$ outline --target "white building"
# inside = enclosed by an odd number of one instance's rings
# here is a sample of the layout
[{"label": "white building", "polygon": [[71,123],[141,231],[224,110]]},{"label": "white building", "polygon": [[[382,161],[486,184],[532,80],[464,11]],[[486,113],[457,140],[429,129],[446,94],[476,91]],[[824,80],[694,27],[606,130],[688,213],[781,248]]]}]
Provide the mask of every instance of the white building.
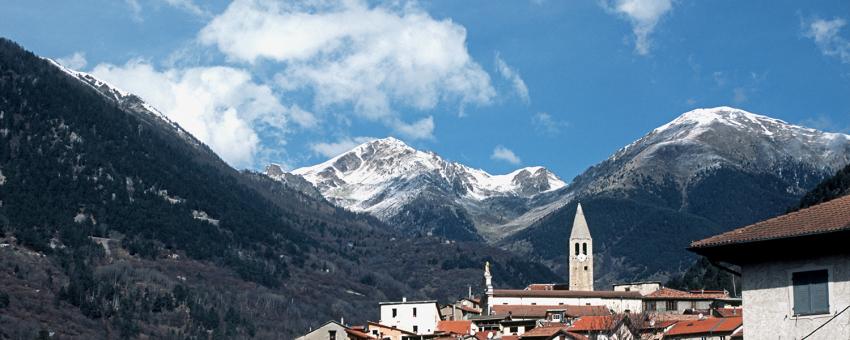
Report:
[{"label": "white building", "polygon": [[380,302],[380,324],[387,326],[393,327],[420,335],[433,334],[441,317],[438,304],[436,300],[426,301],[407,301],[405,297],[401,302]]},{"label": "white building", "polygon": [[740,271],[742,286],[744,332],[749,339],[801,339],[810,335],[809,339],[847,339],[850,333],[850,254],[850,195],[692,243],[690,249],[733,272]]}]

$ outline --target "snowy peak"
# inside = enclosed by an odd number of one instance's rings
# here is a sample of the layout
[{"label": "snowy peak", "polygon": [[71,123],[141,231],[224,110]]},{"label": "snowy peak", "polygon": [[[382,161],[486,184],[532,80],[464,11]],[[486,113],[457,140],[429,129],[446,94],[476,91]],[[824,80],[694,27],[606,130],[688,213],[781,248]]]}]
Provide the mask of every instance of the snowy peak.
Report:
[{"label": "snowy peak", "polygon": [[735,108],[725,106],[692,110],[657,128],[633,143],[621,149],[608,159],[577,178],[578,186],[585,192],[598,192],[614,188],[628,188],[639,184],[634,178],[649,178],[657,182],[673,179],[681,186],[689,185],[701,179],[704,174],[719,169],[734,169],[752,174],[779,174],[788,180],[788,192],[803,192],[807,180],[834,171],[850,162],[850,136],[837,133],[830,133],[785,122],[781,120]]},{"label": "snowy peak", "polygon": [[[561,179],[543,167],[526,167],[504,175],[492,175],[483,170],[472,168],[462,164],[445,160],[436,153],[418,150],[395,138],[389,137],[366,142],[318,165],[293,170],[290,174],[299,175],[315,186],[326,199],[350,210],[371,212],[379,217],[388,218],[400,213],[410,203],[425,198],[451,205],[477,208],[487,200],[508,198],[526,200],[541,194],[562,188],[566,185]],[[278,168],[270,167],[267,174],[274,179],[285,180]]]},{"label": "snowy peak", "polygon": [[781,120],[763,115],[753,113],[737,108],[724,106],[720,107],[696,109],[685,113],[672,121],[655,129],[650,135],[657,135],[671,132],[680,139],[693,139],[704,133],[720,127],[725,127],[760,136],[782,138],[796,137],[826,139],[848,139],[847,135],[823,132],[813,129],[791,124]]}]

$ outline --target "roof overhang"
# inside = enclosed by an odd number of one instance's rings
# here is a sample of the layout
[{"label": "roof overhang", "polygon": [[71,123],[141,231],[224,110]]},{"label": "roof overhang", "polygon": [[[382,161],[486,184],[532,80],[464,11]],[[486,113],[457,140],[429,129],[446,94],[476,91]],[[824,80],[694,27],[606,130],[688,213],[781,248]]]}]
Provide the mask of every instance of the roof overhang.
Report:
[{"label": "roof overhang", "polygon": [[850,229],[831,232],[810,234],[800,236],[723,244],[694,247],[687,248],[692,252],[704,256],[713,262],[724,262],[736,265],[752,263],[787,260],[842,254],[850,254],[850,247],[847,247],[847,241],[850,237]]}]

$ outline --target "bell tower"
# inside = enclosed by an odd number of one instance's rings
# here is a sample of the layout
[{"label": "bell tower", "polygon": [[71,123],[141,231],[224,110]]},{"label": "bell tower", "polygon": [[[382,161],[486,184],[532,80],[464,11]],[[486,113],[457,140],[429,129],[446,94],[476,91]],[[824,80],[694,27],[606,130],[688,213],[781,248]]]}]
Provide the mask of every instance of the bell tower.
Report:
[{"label": "bell tower", "polygon": [[582,291],[593,291],[593,251],[592,240],[581,204],[579,202],[576,212],[568,244],[569,286],[569,290]]}]

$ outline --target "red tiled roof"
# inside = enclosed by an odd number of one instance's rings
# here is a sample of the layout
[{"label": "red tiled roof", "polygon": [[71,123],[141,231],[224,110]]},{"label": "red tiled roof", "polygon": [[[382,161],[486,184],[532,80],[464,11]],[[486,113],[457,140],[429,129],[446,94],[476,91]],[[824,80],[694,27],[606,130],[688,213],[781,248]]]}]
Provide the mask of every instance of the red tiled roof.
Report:
[{"label": "red tiled roof", "polygon": [[610,330],[615,324],[616,320],[613,316],[610,315],[606,316],[588,316],[582,317],[575,321],[571,327],[569,327],[569,331],[577,332],[581,332],[600,331]]},{"label": "red tiled roof", "polygon": [[741,338],[741,340],[744,336],[744,330],[742,327],[741,329],[733,334],[732,335],[731,337],[734,338]]},{"label": "red tiled roof", "polygon": [[520,338],[520,336],[512,335],[503,335],[501,338],[501,340],[519,340]]},{"label": "red tiled roof", "polygon": [[726,318],[727,317],[742,317],[743,315],[743,309],[739,308],[719,308],[715,309],[716,314],[720,317]]},{"label": "red tiled roof", "polygon": [[[581,340],[587,340],[588,338],[583,335],[575,333],[568,331],[565,327],[561,326],[547,326],[543,327],[537,327],[526,332],[518,338],[523,339],[539,338],[550,339],[559,334],[566,334],[568,337],[568,339]],[[502,339],[506,339],[503,336]]]},{"label": "red tiled roof", "polygon": [[346,333],[348,334],[350,338],[359,339],[375,339],[374,337],[368,334],[358,330],[349,328],[350,329],[346,329]]},{"label": "red tiled roof", "polygon": [[691,243],[691,248],[705,248],[723,245],[795,237],[801,236],[850,230],[850,195],[848,195],[804,209],[747,226]]},{"label": "red tiled roof", "polygon": [[545,327],[537,327],[530,330],[524,333],[522,337],[535,337],[548,336],[552,336],[556,334],[561,331],[566,331],[566,328],[562,326],[547,326]]},{"label": "red tiled roof", "polygon": [[726,292],[718,291],[693,291],[687,292],[665,287],[662,288],[645,296],[645,298],[654,299],[680,299],[684,300],[725,298],[729,297]]},{"label": "red tiled roof", "polygon": [[479,340],[488,340],[488,334],[490,333],[494,333],[494,337],[496,333],[495,331],[478,331],[480,332],[476,332],[474,336]]},{"label": "red tiled roof", "polygon": [[567,316],[574,317],[593,315],[610,315],[609,309],[604,306],[561,305],[495,305],[491,307],[495,314],[506,314],[510,313],[513,317],[530,317],[541,318],[546,316],[547,311],[554,310],[563,310]]},{"label": "red tiled roof", "polygon": [[468,335],[472,327],[472,321],[466,320],[459,320],[447,321],[443,320],[438,322],[436,329],[438,331],[446,332],[459,335]]},{"label": "red tiled roof", "polygon": [[501,297],[563,297],[567,298],[572,297],[584,297],[607,298],[630,298],[639,299],[642,297],[640,293],[636,291],[624,292],[626,291],[580,291],[558,290],[494,290],[494,296]]},{"label": "red tiled roof", "polygon": [[667,335],[687,335],[710,334],[724,334],[729,335],[743,325],[743,321],[741,317],[723,318],[715,318],[711,317],[701,320],[685,321],[679,322],[670,329],[667,333]]},{"label": "red tiled roof", "polygon": [[640,329],[643,330],[654,330],[660,329],[662,330],[667,328],[668,327],[673,325],[679,321],[675,320],[655,320],[655,322],[654,323],[646,322],[641,325],[640,324]]}]

